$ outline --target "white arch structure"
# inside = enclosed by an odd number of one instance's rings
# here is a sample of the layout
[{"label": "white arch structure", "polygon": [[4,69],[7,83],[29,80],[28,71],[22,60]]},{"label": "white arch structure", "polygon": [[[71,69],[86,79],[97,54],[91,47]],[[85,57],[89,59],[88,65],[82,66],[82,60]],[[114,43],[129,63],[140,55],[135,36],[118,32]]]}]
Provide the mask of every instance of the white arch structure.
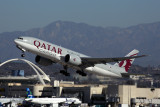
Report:
[{"label": "white arch structure", "polygon": [[[6,61],[0,64],[0,67],[5,64],[11,62],[11,61],[17,61],[18,60],[26,62],[35,71],[38,77],[39,80],[43,85],[45,85],[45,83],[44,80],[46,80],[50,82],[50,80],[49,77],[42,71],[42,69],[40,69],[38,66],[32,63],[33,63],[25,59],[19,59],[19,58],[11,59]],[[39,73],[40,72],[43,74],[43,79]],[[37,71],[37,70],[39,70]],[[38,72],[38,71],[40,71]]]}]

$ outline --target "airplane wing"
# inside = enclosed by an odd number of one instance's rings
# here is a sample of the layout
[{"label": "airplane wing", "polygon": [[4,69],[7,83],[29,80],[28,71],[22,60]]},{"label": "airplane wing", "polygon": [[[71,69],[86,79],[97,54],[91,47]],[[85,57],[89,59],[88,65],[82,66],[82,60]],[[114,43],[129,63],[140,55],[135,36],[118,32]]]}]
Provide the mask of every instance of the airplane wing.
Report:
[{"label": "airplane wing", "polygon": [[105,64],[111,62],[116,62],[130,59],[144,57],[148,55],[142,55],[140,56],[136,56],[128,57],[124,57],[110,58],[90,58],[86,57],[88,58],[84,57],[86,58],[81,58],[82,60],[83,66],[87,67],[92,66],[94,66],[96,64],[101,64],[101,63]]}]

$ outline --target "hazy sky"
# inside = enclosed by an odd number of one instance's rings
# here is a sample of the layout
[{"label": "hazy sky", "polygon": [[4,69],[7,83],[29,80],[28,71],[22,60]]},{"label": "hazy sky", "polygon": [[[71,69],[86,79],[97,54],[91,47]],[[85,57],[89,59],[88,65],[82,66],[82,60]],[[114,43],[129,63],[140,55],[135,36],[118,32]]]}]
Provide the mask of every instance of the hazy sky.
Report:
[{"label": "hazy sky", "polygon": [[100,26],[105,27],[109,26],[126,27],[139,24],[156,22],[160,21],[160,0],[0,0],[0,32],[13,31],[23,31],[28,30],[34,28],[44,27],[52,22],[60,20],[65,21],[71,21],[80,23],[81,22],[96,26]]}]

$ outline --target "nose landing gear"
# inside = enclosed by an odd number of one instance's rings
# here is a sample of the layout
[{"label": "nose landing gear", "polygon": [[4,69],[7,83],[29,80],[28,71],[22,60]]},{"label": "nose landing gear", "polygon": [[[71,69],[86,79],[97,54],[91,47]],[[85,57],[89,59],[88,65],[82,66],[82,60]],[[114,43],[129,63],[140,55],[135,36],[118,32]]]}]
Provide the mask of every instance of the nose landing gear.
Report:
[{"label": "nose landing gear", "polygon": [[20,46],[16,45],[16,47],[22,51],[21,57],[25,57],[25,51],[27,51]]},{"label": "nose landing gear", "polygon": [[22,50],[22,52],[21,57],[25,57],[25,51]]},{"label": "nose landing gear", "polygon": [[23,53],[22,52],[21,57],[25,57],[25,54]]}]

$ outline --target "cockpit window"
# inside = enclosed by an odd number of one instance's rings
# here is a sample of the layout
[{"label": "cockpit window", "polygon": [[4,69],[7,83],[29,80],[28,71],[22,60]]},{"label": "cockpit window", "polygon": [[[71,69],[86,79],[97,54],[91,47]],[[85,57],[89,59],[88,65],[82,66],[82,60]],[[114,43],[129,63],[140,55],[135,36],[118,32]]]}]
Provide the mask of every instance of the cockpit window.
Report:
[{"label": "cockpit window", "polygon": [[17,39],[19,39],[23,40],[24,39],[20,37]]}]

